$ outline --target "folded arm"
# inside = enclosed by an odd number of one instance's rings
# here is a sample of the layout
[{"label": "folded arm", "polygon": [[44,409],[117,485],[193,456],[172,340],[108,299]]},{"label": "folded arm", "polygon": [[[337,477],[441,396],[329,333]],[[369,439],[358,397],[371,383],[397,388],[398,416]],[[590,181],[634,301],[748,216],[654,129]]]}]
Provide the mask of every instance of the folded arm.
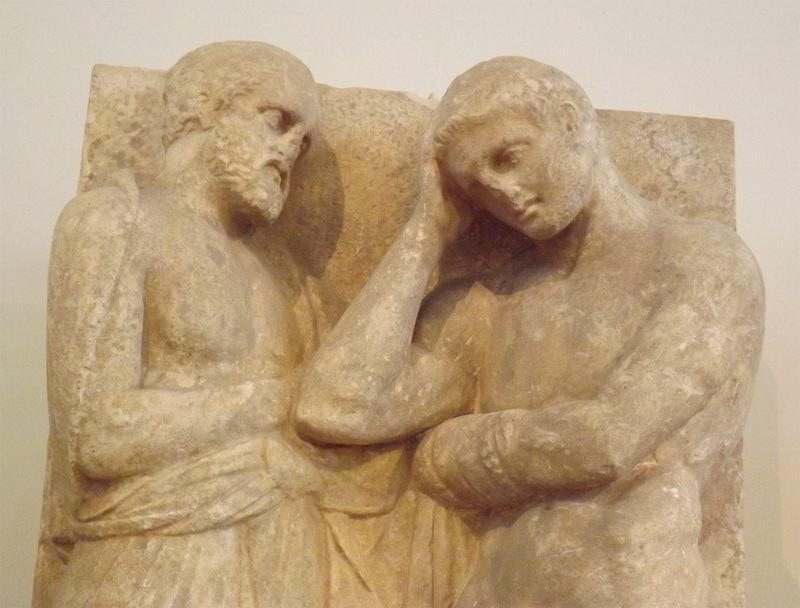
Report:
[{"label": "folded arm", "polygon": [[[610,372],[593,400],[566,402],[540,411],[514,410],[462,417],[444,423],[426,435],[415,456],[415,475],[425,490],[445,502],[465,508],[505,507],[541,496],[588,489],[609,483],[633,468],[707,405],[725,383],[746,381],[755,371],[763,328],[763,294],[759,272],[748,252],[735,240],[733,245],[722,241],[715,257],[693,258],[691,270],[678,272],[663,301],[641,329],[634,346]],[[719,264],[727,257],[728,269]]]}]

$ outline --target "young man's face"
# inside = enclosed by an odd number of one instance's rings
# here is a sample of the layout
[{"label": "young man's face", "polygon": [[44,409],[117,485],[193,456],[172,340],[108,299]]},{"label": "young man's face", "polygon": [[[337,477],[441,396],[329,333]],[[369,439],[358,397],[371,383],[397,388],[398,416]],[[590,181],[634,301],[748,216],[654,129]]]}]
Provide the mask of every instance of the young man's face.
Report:
[{"label": "young man's face", "polygon": [[272,99],[264,86],[251,93],[237,97],[219,119],[211,131],[206,147],[206,157],[210,168],[228,197],[232,213],[245,215],[252,223],[263,224],[275,220],[281,212],[288,194],[290,173],[297,158],[307,144],[307,126],[292,109],[280,107]]},{"label": "young man's face", "polygon": [[524,116],[498,111],[476,127],[468,129],[454,138],[443,159],[445,171],[456,185],[473,204],[483,208],[503,222],[535,240],[544,240],[556,235],[568,226],[589,200],[592,184],[592,167],[583,154],[575,151],[574,146],[565,146],[566,132],[556,120],[545,130]]}]

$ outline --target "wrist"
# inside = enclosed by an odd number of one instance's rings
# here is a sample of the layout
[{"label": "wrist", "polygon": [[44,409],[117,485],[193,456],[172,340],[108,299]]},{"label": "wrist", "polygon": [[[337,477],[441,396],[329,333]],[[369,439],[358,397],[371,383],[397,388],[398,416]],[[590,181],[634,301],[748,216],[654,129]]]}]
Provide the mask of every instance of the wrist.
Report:
[{"label": "wrist", "polygon": [[417,208],[406,226],[407,237],[415,249],[419,250],[428,261],[436,264],[447,246],[453,241],[446,223],[425,209]]}]

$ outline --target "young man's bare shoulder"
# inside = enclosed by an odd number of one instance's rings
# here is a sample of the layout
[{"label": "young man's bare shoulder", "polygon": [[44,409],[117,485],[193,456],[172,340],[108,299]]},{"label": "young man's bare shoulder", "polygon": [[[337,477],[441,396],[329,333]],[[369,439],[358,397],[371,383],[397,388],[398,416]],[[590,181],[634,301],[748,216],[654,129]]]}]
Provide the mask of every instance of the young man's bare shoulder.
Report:
[{"label": "young man's bare shoulder", "polygon": [[674,217],[662,225],[662,256],[665,270],[681,276],[697,289],[704,288],[711,291],[722,290],[730,293],[732,289],[738,290],[740,296],[759,296],[763,291],[763,284],[759,268],[752,253],[739,236],[731,229],[717,222],[705,220]]}]

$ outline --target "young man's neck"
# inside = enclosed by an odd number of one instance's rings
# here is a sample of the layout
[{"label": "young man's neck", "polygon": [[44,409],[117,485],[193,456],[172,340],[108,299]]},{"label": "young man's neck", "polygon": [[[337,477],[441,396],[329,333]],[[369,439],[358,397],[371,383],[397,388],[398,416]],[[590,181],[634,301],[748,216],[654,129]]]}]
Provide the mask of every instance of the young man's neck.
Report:
[{"label": "young man's neck", "polygon": [[537,244],[537,249],[544,255],[552,260],[558,260],[567,267],[572,268],[585,256],[601,250],[613,241],[620,238],[631,228],[641,224],[645,212],[638,196],[621,177],[609,158],[599,158],[595,167],[594,183],[591,196],[588,202],[568,227],[556,236]]}]

